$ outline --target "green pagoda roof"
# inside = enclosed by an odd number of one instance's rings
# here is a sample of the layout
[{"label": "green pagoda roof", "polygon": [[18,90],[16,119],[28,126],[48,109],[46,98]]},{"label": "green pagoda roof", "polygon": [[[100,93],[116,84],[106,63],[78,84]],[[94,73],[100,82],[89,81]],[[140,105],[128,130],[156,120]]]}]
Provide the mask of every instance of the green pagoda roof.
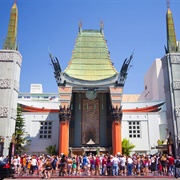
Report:
[{"label": "green pagoda roof", "polygon": [[110,57],[106,41],[103,34],[102,29],[100,31],[98,30],[80,30],[77,38],[73,52],[72,57],[67,68],[65,69],[65,73],[69,76],[80,80],[91,81],[95,81],[104,80],[114,76],[118,74],[112,63],[110,59]]}]

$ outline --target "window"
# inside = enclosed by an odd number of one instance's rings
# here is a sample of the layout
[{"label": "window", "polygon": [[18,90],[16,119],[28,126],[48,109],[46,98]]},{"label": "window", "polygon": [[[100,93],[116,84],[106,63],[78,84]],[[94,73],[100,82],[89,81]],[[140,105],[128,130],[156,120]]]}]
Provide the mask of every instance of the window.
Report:
[{"label": "window", "polygon": [[129,138],[140,138],[141,137],[140,133],[141,135],[140,130],[140,122],[138,121],[131,121],[133,122],[129,122]]},{"label": "window", "polygon": [[39,138],[42,139],[50,139],[52,135],[52,122],[46,122],[48,121],[44,122],[40,122],[40,123]]}]

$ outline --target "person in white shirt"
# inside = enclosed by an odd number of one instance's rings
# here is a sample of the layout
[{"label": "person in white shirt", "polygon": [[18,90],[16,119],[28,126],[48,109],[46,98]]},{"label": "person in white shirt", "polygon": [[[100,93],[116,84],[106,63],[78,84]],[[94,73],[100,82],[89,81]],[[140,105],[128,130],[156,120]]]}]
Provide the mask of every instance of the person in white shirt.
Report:
[{"label": "person in white shirt", "polygon": [[127,174],[128,176],[132,175],[133,161],[131,157],[132,156],[128,156],[127,161]]},{"label": "person in white shirt", "polygon": [[112,160],[113,172],[113,176],[116,176],[114,175],[118,176],[118,168],[119,170],[118,166],[120,162],[117,156],[118,155],[115,155]]},{"label": "person in white shirt", "polygon": [[126,165],[126,158],[124,154],[123,154],[121,158],[120,156],[120,167],[121,175],[125,175],[126,174],[126,170],[125,172],[126,168],[125,169]]},{"label": "person in white shirt", "polygon": [[3,161],[4,160],[4,156],[2,156],[4,155],[0,156],[0,161]]},{"label": "person in white shirt", "polygon": [[32,168],[32,173],[33,175],[36,169],[37,171],[37,160],[34,155],[32,158],[31,164]]},{"label": "person in white shirt", "polygon": [[15,169],[15,173],[18,173],[18,160],[16,156],[14,156],[12,161],[12,165],[13,164]]},{"label": "person in white shirt", "polygon": [[17,157],[17,170],[18,174],[20,174],[21,168],[21,158],[18,154]]}]

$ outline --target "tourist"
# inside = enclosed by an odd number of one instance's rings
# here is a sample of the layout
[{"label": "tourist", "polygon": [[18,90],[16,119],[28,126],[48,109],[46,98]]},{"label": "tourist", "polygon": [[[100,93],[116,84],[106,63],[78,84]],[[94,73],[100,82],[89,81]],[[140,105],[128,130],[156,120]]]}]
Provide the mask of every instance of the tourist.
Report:
[{"label": "tourist", "polygon": [[162,155],[161,160],[161,162],[163,170],[163,174],[166,175],[167,175],[167,159],[166,155]]},{"label": "tourist", "polygon": [[107,175],[107,155],[104,155],[102,159],[102,175]]},{"label": "tourist", "polygon": [[38,168],[37,164],[37,160],[35,156],[32,156],[31,165],[32,170],[32,174],[38,173],[37,172],[37,168]]},{"label": "tourist", "polygon": [[24,155],[22,155],[21,160],[21,165],[22,169],[21,167],[21,173],[19,174],[23,175],[26,174],[27,167],[27,163],[26,154]]},{"label": "tourist", "polygon": [[150,169],[152,174],[155,175],[156,169],[156,156],[154,156],[156,155],[152,156],[150,160],[151,164]]},{"label": "tourist", "polygon": [[113,168],[112,166],[113,172],[113,176],[116,176],[114,175],[118,176],[119,162],[120,164],[119,158],[118,160],[117,155],[116,155],[112,158],[112,162],[111,160],[112,164]]},{"label": "tourist", "polygon": [[168,157],[168,165],[169,169],[168,167],[169,173],[170,176],[174,176],[174,160],[175,160],[173,156],[172,155],[171,153]]},{"label": "tourist", "polygon": [[150,162],[149,161],[149,157],[147,156],[145,156],[144,161],[145,168],[144,169],[144,175],[148,176],[149,174],[149,166]]},{"label": "tourist", "polygon": [[93,154],[90,160],[91,169],[90,167],[91,172],[91,175],[94,176],[95,174],[95,156]]},{"label": "tourist", "polygon": [[82,159],[83,158],[79,155],[77,155],[76,158],[76,166],[77,164],[76,169],[76,175],[81,175]]},{"label": "tourist", "polygon": [[177,156],[175,160],[174,159],[175,169],[175,174],[174,174],[177,179],[180,175],[180,156]]},{"label": "tourist", "polygon": [[107,175],[110,176],[111,174],[111,169],[112,171],[111,167],[112,163],[111,162],[111,157],[112,156],[108,155],[107,162]]},{"label": "tourist", "polygon": [[44,173],[45,179],[50,179],[52,170],[52,165],[49,157],[46,161],[45,165],[45,169]]},{"label": "tourist", "polygon": [[72,174],[72,161],[71,157],[68,157],[67,160],[67,174],[70,175]]},{"label": "tourist", "polygon": [[120,169],[120,175],[126,175],[126,156],[123,154],[120,158],[120,167],[119,165]]},{"label": "tourist", "polygon": [[130,155],[129,157],[128,155],[127,160],[127,175],[130,176],[132,175],[133,161]]},{"label": "tourist", "polygon": [[77,164],[76,163],[76,158],[75,155],[72,159],[72,175],[76,175]]},{"label": "tourist", "polygon": [[52,173],[55,173],[57,167],[57,163],[58,161],[57,156],[53,156],[51,159],[52,171]]},{"label": "tourist", "polygon": [[95,161],[95,175],[98,175],[96,176],[100,175],[100,159],[99,155],[97,155]]},{"label": "tourist", "polygon": [[18,161],[17,156],[14,156],[12,161],[12,165],[13,164],[15,169],[15,173],[18,174]]},{"label": "tourist", "polygon": [[158,174],[161,175],[162,175],[163,170],[162,165],[160,158],[158,160]]},{"label": "tourist", "polygon": [[65,157],[64,153],[60,159],[59,168],[59,176],[65,176],[66,174],[66,170],[67,162],[66,155]]}]

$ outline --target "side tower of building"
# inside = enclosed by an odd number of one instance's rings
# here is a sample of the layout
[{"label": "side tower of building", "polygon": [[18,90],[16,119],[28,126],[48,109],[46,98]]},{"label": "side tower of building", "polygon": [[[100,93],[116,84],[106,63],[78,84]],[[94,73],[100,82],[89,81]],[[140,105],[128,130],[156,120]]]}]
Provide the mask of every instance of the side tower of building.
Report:
[{"label": "side tower of building", "polygon": [[17,107],[17,103],[19,88],[20,72],[21,68],[22,58],[21,54],[18,52],[17,41],[17,31],[18,15],[18,11],[16,3],[14,3],[11,9],[10,19],[9,23],[7,36],[3,46],[2,50],[0,50],[0,93],[1,96],[0,101],[0,136],[1,140],[0,145],[0,154],[8,155],[9,147],[10,143],[12,139],[12,136],[15,130],[16,111]]},{"label": "side tower of building", "polygon": [[164,77],[164,87],[166,103],[167,113],[167,118],[169,135],[168,140],[168,148],[169,153],[173,152],[175,155],[179,155],[180,151],[180,41],[176,41],[176,36],[173,19],[171,10],[170,9],[169,4],[168,7],[166,15],[167,37],[167,46],[165,49],[166,53],[164,57],[160,60],[162,60],[162,65]]},{"label": "side tower of building", "polygon": [[124,85],[127,74],[127,71],[132,58],[132,56],[124,61],[121,71],[118,74],[111,61],[103,30],[103,24],[101,23],[100,30],[82,30],[81,23],[79,26],[79,32],[76,41],[71,60],[64,72],[61,69],[58,59],[50,55],[54,69],[54,73],[57,83],[60,97],[59,128],[60,135],[59,136],[59,154],[62,153],[68,154],[68,150],[77,154],[83,150],[86,152],[94,151],[109,152],[115,154],[122,151],[121,142],[122,141],[121,134],[121,128],[122,114],[121,103]]}]

